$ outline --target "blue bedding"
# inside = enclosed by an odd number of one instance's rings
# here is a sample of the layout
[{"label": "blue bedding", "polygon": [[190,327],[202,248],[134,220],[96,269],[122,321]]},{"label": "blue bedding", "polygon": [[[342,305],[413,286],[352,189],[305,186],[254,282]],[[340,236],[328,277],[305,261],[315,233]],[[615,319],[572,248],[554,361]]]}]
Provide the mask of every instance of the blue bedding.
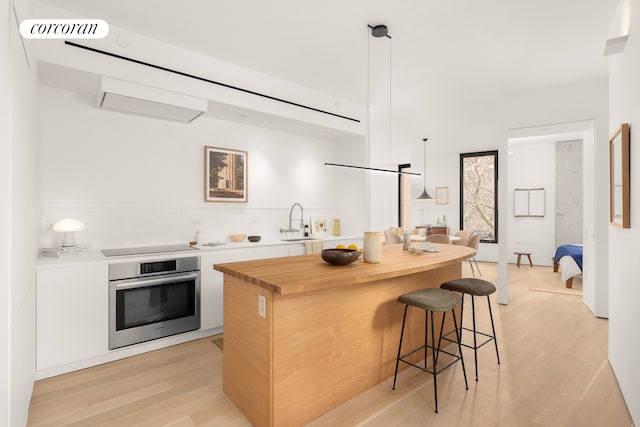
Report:
[{"label": "blue bedding", "polygon": [[560,258],[567,255],[572,257],[578,265],[582,272],[582,269],[583,247],[575,245],[560,245],[556,250],[554,258],[554,264],[557,264]]}]

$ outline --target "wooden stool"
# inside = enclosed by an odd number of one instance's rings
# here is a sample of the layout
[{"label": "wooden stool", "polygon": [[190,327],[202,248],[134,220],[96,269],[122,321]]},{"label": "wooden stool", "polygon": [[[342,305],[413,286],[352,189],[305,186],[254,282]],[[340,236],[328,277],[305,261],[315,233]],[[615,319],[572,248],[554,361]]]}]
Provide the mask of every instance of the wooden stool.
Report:
[{"label": "wooden stool", "polygon": [[517,255],[517,267],[520,268],[521,261],[521,257],[522,255],[526,255],[529,261],[531,267],[533,267],[533,265],[531,257],[531,253],[518,252],[514,252],[515,255]]},{"label": "wooden stool", "polygon": [[[462,352],[458,327],[454,309],[462,303],[461,297],[450,291],[438,288],[428,288],[402,295],[398,298],[398,302],[405,304],[404,313],[396,363],[393,385],[392,389],[395,389],[398,368],[401,361],[433,375],[434,383],[435,413],[438,413],[437,390],[437,380],[435,376],[459,360],[461,361],[465,384],[465,388],[468,389],[466,373]],[[404,354],[401,353],[407,311],[410,305],[425,310],[425,341],[423,345]],[[454,329],[458,350],[458,354],[449,353],[439,347],[443,338],[443,328],[447,311],[451,311],[454,323]],[[434,312],[443,312],[439,338],[437,346],[435,344],[434,321]],[[415,364],[405,358],[417,352],[424,349],[424,366]],[[440,352],[454,357],[452,361],[438,369],[437,365]],[[432,367],[430,371],[427,367],[427,349],[431,349],[432,355]],[[428,333],[429,313],[431,322],[431,345],[428,344]]]}]

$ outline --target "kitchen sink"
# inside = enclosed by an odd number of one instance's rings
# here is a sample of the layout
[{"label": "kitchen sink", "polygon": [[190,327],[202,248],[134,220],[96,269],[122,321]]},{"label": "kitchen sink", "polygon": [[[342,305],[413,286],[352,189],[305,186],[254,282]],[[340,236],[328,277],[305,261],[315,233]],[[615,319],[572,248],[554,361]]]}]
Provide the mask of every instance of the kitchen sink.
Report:
[{"label": "kitchen sink", "polygon": [[296,238],[291,238],[279,239],[282,241],[292,242],[303,241],[314,240],[318,240],[318,238],[310,237],[294,237]]}]

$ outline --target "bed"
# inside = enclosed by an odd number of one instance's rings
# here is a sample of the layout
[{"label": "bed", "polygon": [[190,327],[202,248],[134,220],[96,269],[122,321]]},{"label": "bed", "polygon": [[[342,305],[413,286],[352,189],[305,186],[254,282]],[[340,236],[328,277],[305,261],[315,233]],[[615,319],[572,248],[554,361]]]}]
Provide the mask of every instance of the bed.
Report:
[{"label": "bed", "polygon": [[557,248],[554,257],[554,266],[553,271],[558,272],[559,267],[561,270],[562,278],[562,282],[565,283],[566,288],[572,288],[573,281],[573,277],[582,274],[582,264],[583,248],[582,244],[575,244],[571,245],[562,245]]}]

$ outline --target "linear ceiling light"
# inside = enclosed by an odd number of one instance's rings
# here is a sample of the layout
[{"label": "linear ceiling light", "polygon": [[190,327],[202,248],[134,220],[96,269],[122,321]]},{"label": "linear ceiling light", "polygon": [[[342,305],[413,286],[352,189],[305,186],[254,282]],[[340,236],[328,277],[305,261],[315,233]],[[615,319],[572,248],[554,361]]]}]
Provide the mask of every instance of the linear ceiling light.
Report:
[{"label": "linear ceiling light", "polygon": [[348,168],[362,169],[372,171],[387,172],[402,175],[412,175],[419,176],[422,174],[413,172],[399,171],[387,169],[367,167],[363,166],[347,165],[342,164],[330,163],[325,162],[325,166],[332,166]]}]

